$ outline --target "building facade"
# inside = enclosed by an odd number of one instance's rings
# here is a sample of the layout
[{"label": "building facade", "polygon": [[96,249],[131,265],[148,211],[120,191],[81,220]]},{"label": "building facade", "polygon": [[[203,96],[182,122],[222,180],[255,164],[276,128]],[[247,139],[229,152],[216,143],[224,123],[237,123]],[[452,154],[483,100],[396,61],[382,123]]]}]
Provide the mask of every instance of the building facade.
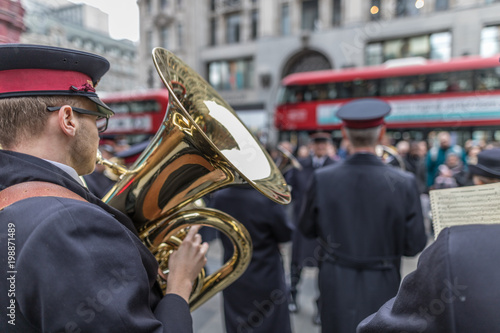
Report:
[{"label": "building facade", "polygon": [[117,40],[110,37],[108,25],[108,15],[96,8],[82,4],[75,4],[65,0],[23,0],[23,5],[26,10],[24,21],[27,29],[21,36],[20,42],[28,44],[39,44],[70,48],[102,55],[111,62],[111,68],[99,83],[99,89],[104,97],[104,92],[110,92],[141,89],[145,88],[138,79],[137,52],[137,44],[129,40]]},{"label": "building facade", "polygon": [[21,33],[26,29],[23,22],[24,10],[20,0],[0,0],[0,43],[15,43],[19,42]]},{"label": "building facade", "polygon": [[280,80],[288,74],[301,71],[362,66],[380,64],[390,59],[419,56],[431,59],[447,59],[464,55],[492,55],[500,52],[500,1],[495,0],[271,0],[139,0],[141,39],[139,57],[142,69],[141,80],[150,87],[160,87],[161,83],[152,64],[150,53],[153,47],[158,46],[169,49],[182,58],[216,88],[223,98],[228,101],[252,130],[272,140],[274,136],[272,129],[273,106]]}]

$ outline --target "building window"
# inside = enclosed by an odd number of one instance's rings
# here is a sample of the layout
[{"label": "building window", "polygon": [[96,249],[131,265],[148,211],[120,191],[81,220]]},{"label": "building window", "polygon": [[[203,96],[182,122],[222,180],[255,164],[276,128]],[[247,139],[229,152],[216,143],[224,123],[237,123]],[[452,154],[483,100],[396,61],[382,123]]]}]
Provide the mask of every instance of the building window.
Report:
[{"label": "building window", "polygon": [[215,46],[217,42],[217,20],[216,18],[212,18],[210,21],[210,37],[209,42],[211,46]]},{"label": "building window", "polygon": [[226,41],[228,44],[237,43],[240,41],[240,14],[236,13],[237,14],[232,14],[227,16],[226,19]]},{"label": "building window", "polygon": [[384,62],[383,55],[383,45],[382,41],[377,43],[373,43],[367,44],[365,51],[366,53],[366,63],[367,65],[371,65],[380,64]]},{"label": "building window", "polygon": [[166,9],[168,6],[168,0],[161,0],[160,5],[161,5],[161,9]]},{"label": "building window", "polygon": [[302,3],[302,30],[307,30],[312,31],[316,30],[317,25],[319,16],[318,11],[318,0],[304,0]]},{"label": "building window", "polygon": [[435,10],[437,11],[441,11],[446,10],[449,8],[449,1],[447,0],[436,0],[435,6]]},{"label": "building window", "polygon": [[342,8],[342,0],[333,0],[333,8],[332,25],[334,26],[338,26],[341,24]]},{"label": "building window", "polygon": [[365,50],[366,65],[377,65],[383,63],[388,60],[410,57],[422,57],[430,59],[435,59],[448,60],[451,56],[451,32],[442,32],[428,35],[423,35],[406,38],[389,40],[378,42],[368,43]]},{"label": "building window", "polygon": [[169,31],[168,27],[162,27],[161,30],[160,34],[161,36],[161,46],[166,49],[169,49]]},{"label": "building window", "polygon": [[419,8],[417,8],[417,2],[414,0],[397,0],[396,7],[396,15],[397,17],[410,16],[414,16],[419,14]]},{"label": "building window", "polygon": [[374,21],[379,20],[381,17],[381,0],[373,0],[371,1],[370,12],[370,19]]},{"label": "building window", "polygon": [[215,12],[216,8],[216,0],[210,0],[210,10],[213,12]]},{"label": "building window", "polygon": [[450,32],[443,32],[439,33],[431,34],[429,39],[430,41],[430,54],[429,58],[432,59],[449,60],[451,57],[451,48],[452,36]]},{"label": "building window", "polygon": [[148,31],[146,34],[146,45],[148,49],[148,53],[149,52],[153,49],[153,33],[152,31]]},{"label": "building window", "polygon": [[183,28],[182,24],[179,23],[177,26],[178,42],[178,49],[182,49],[184,44],[183,37]]},{"label": "building window", "polygon": [[151,14],[152,12],[152,7],[151,0],[146,0],[145,2],[147,13]]},{"label": "building window", "polygon": [[253,78],[254,70],[253,61],[250,59],[237,59],[239,60],[219,61],[212,62],[208,64],[209,82],[217,91],[234,91],[253,88]]},{"label": "building window", "polygon": [[282,4],[281,9],[281,34],[285,36],[290,35],[291,33],[290,11],[290,7],[288,3],[284,4]]},{"label": "building window", "polygon": [[496,26],[484,27],[481,32],[480,51],[480,56],[491,56],[495,54],[500,53],[500,25]]},{"label": "building window", "polygon": [[253,10],[251,13],[251,39],[253,40],[257,39],[258,33],[259,14],[260,13],[256,10]]}]

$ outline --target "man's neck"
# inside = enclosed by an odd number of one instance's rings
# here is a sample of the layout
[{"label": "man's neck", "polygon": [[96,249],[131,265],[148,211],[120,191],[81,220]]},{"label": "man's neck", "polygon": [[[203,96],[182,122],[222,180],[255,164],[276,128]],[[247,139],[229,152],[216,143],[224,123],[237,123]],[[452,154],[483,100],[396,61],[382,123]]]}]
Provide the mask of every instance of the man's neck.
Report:
[{"label": "man's neck", "polygon": [[376,154],[376,150],[375,147],[352,147],[352,152],[355,153],[367,153]]}]

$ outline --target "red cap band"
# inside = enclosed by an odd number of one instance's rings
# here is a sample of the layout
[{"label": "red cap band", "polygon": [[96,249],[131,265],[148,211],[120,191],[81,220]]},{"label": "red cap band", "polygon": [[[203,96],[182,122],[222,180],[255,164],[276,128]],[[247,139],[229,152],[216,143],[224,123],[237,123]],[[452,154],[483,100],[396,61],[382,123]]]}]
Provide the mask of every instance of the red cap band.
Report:
[{"label": "red cap band", "polygon": [[91,78],[83,73],[72,71],[68,71],[49,69],[14,69],[8,70],[0,71],[0,94],[7,93],[29,91],[84,91],[95,92]]},{"label": "red cap band", "polygon": [[355,129],[364,129],[376,127],[384,124],[384,117],[376,119],[372,119],[368,121],[364,120],[354,121],[356,120],[343,120],[343,125],[348,128]]}]

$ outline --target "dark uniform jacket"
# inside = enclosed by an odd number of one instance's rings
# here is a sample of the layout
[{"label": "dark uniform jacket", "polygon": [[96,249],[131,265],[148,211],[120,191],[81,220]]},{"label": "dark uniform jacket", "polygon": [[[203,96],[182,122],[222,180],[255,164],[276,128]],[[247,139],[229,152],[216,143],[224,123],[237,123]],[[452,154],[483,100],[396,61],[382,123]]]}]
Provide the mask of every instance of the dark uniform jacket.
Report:
[{"label": "dark uniform jacket", "polygon": [[83,177],[90,192],[99,198],[103,198],[113,186],[116,182],[109,178],[103,173],[95,171],[88,175],[83,176]]},{"label": "dark uniform jacket", "polygon": [[312,179],[299,225],[300,230],[308,237],[320,237],[326,255],[320,266],[319,285],[322,300],[321,315],[323,332],[354,332],[358,323],[396,294],[400,281],[400,256],[414,256],[426,246],[426,239],[418,190],[413,175],[383,164],[374,154],[357,153],[348,157],[345,161],[317,170]]},{"label": "dark uniform jacket", "polygon": [[[315,169],[312,156],[307,156],[309,157],[298,159],[303,168],[302,170],[292,169],[286,176],[287,183],[292,187],[292,199],[294,222],[297,226],[300,211],[307,188],[307,186]],[[291,260],[292,264],[300,268],[305,267],[316,267],[318,264],[320,247],[318,241],[314,239],[307,239],[298,229],[293,233],[292,242],[292,255]],[[332,158],[327,157],[324,163],[321,167],[333,164],[335,162]]]},{"label": "dark uniform jacket", "polygon": [[[284,271],[279,244],[290,240],[293,226],[288,220],[283,206],[273,202],[250,186],[233,186],[214,193],[210,203],[211,207],[218,209],[232,216],[246,227],[252,239],[253,247],[252,259],[245,273],[237,280],[223,291],[226,332],[232,333],[247,332],[258,333],[256,332],[267,333],[272,332],[291,333],[291,326],[287,300],[288,295]],[[233,255],[233,246],[227,237],[221,237],[224,248],[224,260],[226,261]]]},{"label": "dark uniform jacket", "polygon": [[468,225],[443,229],[434,243],[424,250],[419,259],[417,269],[403,280],[397,296],[385,304],[374,314],[364,320],[358,327],[358,333],[398,333],[402,332],[413,333],[421,332],[430,333],[487,333],[500,331],[500,269],[498,269],[498,259],[500,255],[500,225]]},{"label": "dark uniform jacket", "polygon": [[157,261],[137,237],[132,223],[125,215],[103,203],[62,170],[48,162],[32,156],[0,150],[0,190],[24,181],[44,181],[61,185],[80,195],[89,202],[59,197],[37,197],[21,200],[0,211],[0,265],[2,269],[0,275],[0,332],[135,332],[192,332],[192,322],[187,303],[179,295],[168,295],[162,298],[156,281]]}]

